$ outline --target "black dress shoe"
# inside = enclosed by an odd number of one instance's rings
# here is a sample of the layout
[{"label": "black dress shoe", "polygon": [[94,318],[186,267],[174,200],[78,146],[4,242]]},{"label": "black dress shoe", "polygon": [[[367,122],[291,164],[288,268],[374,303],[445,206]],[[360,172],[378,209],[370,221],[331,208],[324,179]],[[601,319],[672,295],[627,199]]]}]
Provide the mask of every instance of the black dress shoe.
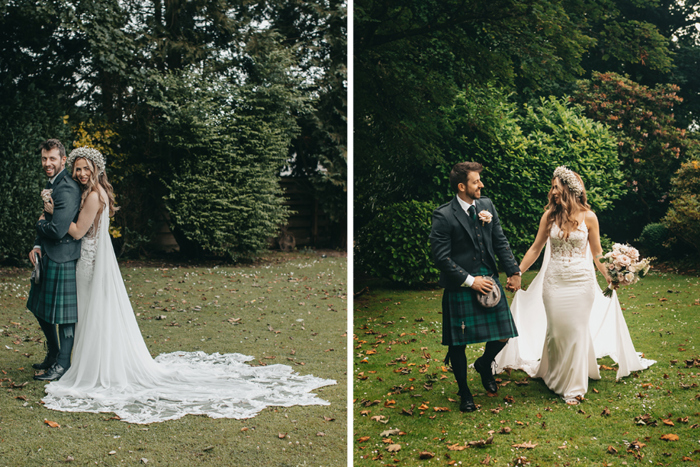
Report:
[{"label": "black dress shoe", "polygon": [[460,410],[462,412],[472,412],[476,410],[476,406],[473,401],[473,398],[470,394],[469,396],[465,396],[461,397]]},{"label": "black dress shoe", "polygon": [[491,369],[491,365],[489,365],[484,369],[480,363],[481,357],[474,362],[474,366],[475,370],[479,373],[481,377],[482,383],[487,392],[496,394],[498,390],[498,386],[496,382]]},{"label": "black dress shoe", "polygon": [[45,373],[39,375],[35,375],[34,378],[35,380],[44,381],[55,381],[60,379],[65,373],[67,369],[63,367],[56,363],[50,367]]},{"label": "black dress shoe", "polygon": [[36,363],[32,364],[32,368],[39,370],[46,370],[50,368],[56,361],[56,356],[51,356],[47,354],[43,362],[41,363]]}]

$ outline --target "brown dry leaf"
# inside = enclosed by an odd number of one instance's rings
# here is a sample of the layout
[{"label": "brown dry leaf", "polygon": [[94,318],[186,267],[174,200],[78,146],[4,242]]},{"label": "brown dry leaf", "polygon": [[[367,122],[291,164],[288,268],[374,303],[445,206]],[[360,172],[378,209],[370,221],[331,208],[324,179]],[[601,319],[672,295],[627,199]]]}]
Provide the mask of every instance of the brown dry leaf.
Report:
[{"label": "brown dry leaf", "polygon": [[24,401],[28,401],[27,397],[23,395],[19,396],[16,396],[15,399],[23,400]]},{"label": "brown dry leaf", "polygon": [[669,419],[662,419],[662,423],[669,426],[675,426],[673,422]]},{"label": "brown dry leaf", "polygon": [[385,444],[394,444],[393,440],[390,438],[385,438],[381,441]]},{"label": "brown dry leaf", "polygon": [[604,365],[600,365],[600,369],[605,370],[614,370],[614,368]]},{"label": "brown dry leaf", "polygon": [[667,441],[677,441],[679,440],[679,436],[674,434],[665,434],[661,436],[660,439]]},{"label": "brown dry leaf", "polygon": [[684,423],[688,423],[689,421],[689,417],[687,416],[685,417],[681,417],[677,418],[677,422]]},{"label": "brown dry leaf", "polygon": [[515,444],[511,446],[515,448],[534,449],[537,445],[536,443],[534,444],[530,441],[519,444]]},{"label": "brown dry leaf", "polygon": [[383,415],[375,415],[377,416],[372,416],[370,419],[374,421],[381,422],[385,419],[385,416]]},{"label": "brown dry leaf", "polygon": [[429,409],[429,406],[425,403],[424,403],[420,405],[418,409],[421,410],[425,410]]},{"label": "brown dry leaf", "polygon": [[396,452],[400,451],[401,447],[399,444],[390,444],[392,445],[388,445],[386,449],[389,452]]},{"label": "brown dry leaf", "polygon": [[522,456],[517,458],[516,458],[512,461],[514,466],[523,465],[530,465],[531,463],[526,457]]},{"label": "brown dry leaf", "polygon": [[700,424],[694,424],[689,427],[692,429],[700,428]]},{"label": "brown dry leaf", "polygon": [[386,430],[381,433],[380,432],[380,436],[384,438],[385,437],[397,435],[400,435],[401,433],[399,429],[393,429],[391,430]]},{"label": "brown dry leaf", "polygon": [[607,416],[611,415],[611,411],[609,410],[607,406],[606,406],[604,410],[602,411],[601,416]]},{"label": "brown dry leaf", "polygon": [[592,391],[597,394],[600,392],[596,389],[594,388],[593,388]]},{"label": "brown dry leaf", "polygon": [[610,454],[617,454],[617,449],[612,446],[608,446],[607,451]]},{"label": "brown dry leaf", "polygon": [[361,416],[366,416],[370,414],[372,412],[369,410],[363,410],[360,412]]},{"label": "brown dry leaf", "polygon": [[410,409],[406,409],[404,408],[401,413],[404,414],[411,416],[413,415],[413,409],[415,408],[415,404],[412,404]]},{"label": "brown dry leaf", "polygon": [[53,428],[60,428],[60,424],[57,423],[57,422],[46,420],[48,419],[44,419],[44,423]]},{"label": "brown dry leaf", "polygon": [[419,459],[431,459],[435,457],[435,454],[431,452],[425,451],[423,451],[419,453]]},{"label": "brown dry leaf", "polygon": [[468,447],[465,445],[460,445],[459,443],[455,443],[457,444],[447,446],[447,449],[451,451],[461,451],[466,449]]},{"label": "brown dry leaf", "polygon": [[388,400],[384,402],[384,407],[391,408],[395,408],[396,401],[394,400]]},{"label": "brown dry leaf", "polygon": [[368,441],[370,438],[370,436],[363,436],[357,439],[358,444],[359,443],[362,443]]},{"label": "brown dry leaf", "polygon": [[447,407],[435,407],[433,408],[435,412],[449,412],[452,410]]},{"label": "brown dry leaf", "polygon": [[505,401],[512,404],[514,402],[514,398],[510,395],[508,395],[504,397],[504,401]]},{"label": "brown dry leaf", "polygon": [[287,437],[287,433],[278,433],[278,438],[281,439],[285,439]]},{"label": "brown dry leaf", "polygon": [[244,427],[239,431],[244,432],[249,430],[249,428],[248,427]]},{"label": "brown dry leaf", "polygon": [[689,457],[685,456],[682,459],[682,461],[692,461],[693,459]]},{"label": "brown dry leaf", "polygon": [[490,454],[489,456],[488,453],[486,457],[481,463],[482,465],[486,465],[490,464],[491,460]]},{"label": "brown dry leaf", "polygon": [[512,430],[511,428],[506,426],[507,427],[502,427],[499,431],[499,433],[504,434],[509,434]]},{"label": "brown dry leaf", "polygon": [[475,441],[471,441],[467,443],[470,447],[484,447],[484,446],[492,444],[494,439],[493,435],[486,440],[480,439],[482,440]]}]

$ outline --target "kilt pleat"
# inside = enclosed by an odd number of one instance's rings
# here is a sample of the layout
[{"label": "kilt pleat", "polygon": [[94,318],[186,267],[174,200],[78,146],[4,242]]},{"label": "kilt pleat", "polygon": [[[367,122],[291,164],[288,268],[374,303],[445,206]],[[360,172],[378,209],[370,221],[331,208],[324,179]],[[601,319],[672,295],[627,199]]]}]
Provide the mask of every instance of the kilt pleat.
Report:
[{"label": "kilt pleat", "polygon": [[27,308],[38,318],[53,324],[61,324],[76,323],[78,319],[76,277],[76,260],[63,263],[57,263],[51,260],[44,253],[41,260],[44,266],[42,282],[38,286],[32,282],[27,304]]},{"label": "kilt pleat", "polygon": [[[465,287],[457,291],[445,290],[442,298],[443,320],[443,332],[442,345],[463,345],[475,343],[492,341],[516,337],[518,333],[509,308],[505,292],[496,274],[492,276],[501,291],[501,301],[494,308],[483,308],[476,299],[476,292],[470,288]],[[484,268],[476,275],[488,275],[488,271]]]}]

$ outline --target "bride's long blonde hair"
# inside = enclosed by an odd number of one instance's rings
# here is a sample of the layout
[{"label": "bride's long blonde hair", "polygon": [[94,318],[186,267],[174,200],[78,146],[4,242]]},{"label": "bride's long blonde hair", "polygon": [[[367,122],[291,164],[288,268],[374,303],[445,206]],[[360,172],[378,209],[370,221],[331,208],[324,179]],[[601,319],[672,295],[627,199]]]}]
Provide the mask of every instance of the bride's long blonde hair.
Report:
[{"label": "bride's long blonde hair", "polygon": [[[86,184],[82,187],[81,204],[80,208],[82,209],[84,203],[90,193],[97,192],[99,197],[99,191],[98,186],[101,186],[105,191],[108,198],[109,212],[109,216],[113,217],[115,213],[119,208],[115,205],[115,198],[112,185],[109,182],[105,171],[99,172],[99,170],[93,162],[93,161],[85,157],[77,157],[73,163],[73,171],[72,178],[80,183],[77,176],[75,167],[78,160],[85,160],[91,172],[90,176]],[[101,206],[98,212],[98,216],[102,213],[103,207]]]},{"label": "bride's long blonde hair", "polygon": [[587,197],[585,187],[583,181],[578,173],[571,171],[579,181],[583,192],[578,196],[575,195],[565,181],[557,177],[553,177],[552,183],[558,182],[560,195],[558,204],[555,200],[552,186],[548,194],[548,204],[546,208],[548,210],[547,225],[547,232],[551,229],[553,223],[556,223],[562,231],[565,239],[568,239],[569,235],[578,228],[579,223],[576,218],[576,214],[581,211],[590,211],[590,206],[587,201]]}]

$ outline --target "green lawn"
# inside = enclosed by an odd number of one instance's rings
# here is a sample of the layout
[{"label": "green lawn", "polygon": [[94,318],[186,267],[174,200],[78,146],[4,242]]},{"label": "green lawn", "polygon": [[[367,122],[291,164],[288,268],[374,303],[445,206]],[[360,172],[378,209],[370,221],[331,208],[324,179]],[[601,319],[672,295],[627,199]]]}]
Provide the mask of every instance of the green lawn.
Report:
[{"label": "green lawn", "polygon": [[[250,364],[281,363],[291,365],[297,372],[336,380],[338,384],[314,391],[332,405],[266,409],[256,417],[244,420],[218,419],[191,415],[179,420],[147,425],[128,424],[111,418],[113,414],[67,413],[42,408],[43,384],[32,379],[31,363],[43,360],[42,334],[33,315],[25,309],[30,270],[0,268],[0,466],[51,465],[68,460],[76,465],[158,465],[315,466],[343,466],[347,464],[347,366],[346,259],[343,255],[324,258],[318,253],[271,254],[254,266],[226,267],[122,263],[121,268],[141,330],[152,355],[179,350],[214,352],[239,352],[257,358]],[[58,423],[61,428],[51,428],[44,419]]]},{"label": "green lawn", "polygon": [[[589,465],[699,465],[700,461],[700,348],[695,346],[700,324],[700,277],[653,273],[634,286],[622,289],[619,296],[636,350],[657,361],[652,367],[616,382],[614,369],[601,370],[601,381],[591,381],[586,399],[580,406],[567,406],[539,380],[529,379],[522,370],[500,375],[501,387],[497,397],[487,397],[477,374],[469,368],[470,387],[480,408],[475,413],[459,413],[459,399],[453,375],[442,366],[446,348],[441,345],[441,290],[399,290],[384,282],[356,283],[355,290],[366,290],[354,299],[354,461],[356,466],[399,465],[407,466],[448,465],[516,465],[549,466]],[[469,364],[483,352],[483,344],[467,346]],[[491,443],[480,447],[468,444],[492,437]],[[599,364],[614,368],[612,360],[605,358]],[[662,435],[677,435],[677,440],[662,440]],[[529,272],[524,279],[526,285],[535,275]]]}]

